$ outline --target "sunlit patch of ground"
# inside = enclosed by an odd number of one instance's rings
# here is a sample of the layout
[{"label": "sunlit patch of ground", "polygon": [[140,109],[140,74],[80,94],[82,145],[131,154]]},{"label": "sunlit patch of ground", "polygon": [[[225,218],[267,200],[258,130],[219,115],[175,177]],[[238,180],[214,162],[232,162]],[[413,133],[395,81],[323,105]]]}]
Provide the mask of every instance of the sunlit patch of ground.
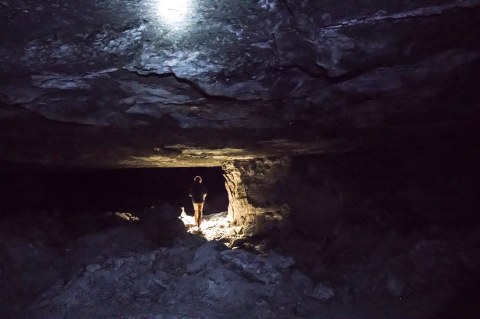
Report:
[{"label": "sunlit patch of ground", "polygon": [[183,211],[180,217],[186,227],[188,232],[197,235],[201,236],[209,240],[220,240],[230,242],[241,237],[241,227],[231,225],[229,221],[227,212],[223,212],[215,214],[205,215],[204,214],[200,229],[196,226],[194,221],[194,217],[188,215]]}]

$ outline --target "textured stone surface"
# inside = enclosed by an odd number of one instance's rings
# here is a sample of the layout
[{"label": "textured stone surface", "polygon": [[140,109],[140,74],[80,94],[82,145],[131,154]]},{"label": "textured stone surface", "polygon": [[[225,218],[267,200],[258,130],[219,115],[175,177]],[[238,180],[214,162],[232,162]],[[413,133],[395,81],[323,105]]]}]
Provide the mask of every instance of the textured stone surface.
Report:
[{"label": "textured stone surface", "polygon": [[315,287],[311,293],[311,297],[323,301],[321,300],[326,300],[330,299],[335,296],[334,290],[324,285],[324,284],[320,282],[315,285]]},{"label": "textured stone surface", "polygon": [[[291,206],[287,228],[270,230],[260,238],[268,246],[281,247],[284,253],[293,257],[302,270],[318,284],[313,299],[326,304],[330,304],[341,298],[341,305],[364,304],[363,296],[371,294],[378,300],[386,296],[395,303],[392,309],[408,307],[418,313],[409,315],[396,311],[399,318],[456,317],[475,318],[480,312],[477,300],[479,272],[474,267],[478,258],[478,232],[480,220],[478,216],[478,167],[479,148],[470,142],[472,135],[468,132],[449,136],[437,135],[438,141],[418,146],[416,142],[394,145],[391,149],[331,155],[298,157],[292,158],[287,176],[288,186],[284,199]],[[291,278],[298,290],[311,295],[312,291],[309,281],[294,273]],[[353,311],[349,317],[355,318],[360,313],[367,313],[374,318],[377,309],[386,303],[382,301],[375,306]],[[296,308],[298,314],[315,317],[307,303]]]},{"label": "textured stone surface", "polygon": [[340,233],[331,248],[318,253],[312,245],[298,244],[298,237],[290,236],[296,254],[313,255],[327,266],[327,273],[316,279],[302,269],[301,261],[294,263],[291,256],[270,251],[259,256],[240,248],[229,249],[219,242],[210,242],[198,235],[188,235],[165,248],[155,245],[145,238],[134,223],[85,234],[79,238],[71,237],[70,233],[61,235],[64,239],[64,244],[50,245],[45,244],[59,235],[43,227],[47,220],[34,221],[28,216],[0,220],[2,243],[0,247],[0,263],[2,272],[0,278],[0,313],[3,318],[137,318],[172,318],[190,317],[215,318],[323,318],[332,319],[340,317],[360,319],[454,317],[473,319],[478,317],[479,310],[476,298],[478,290],[478,268],[469,268],[478,262],[480,235],[478,226],[452,231],[438,227],[407,234],[398,234],[398,229],[392,229],[385,233],[379,233],[364,225],[359,227],[359,234]]},{"label": "textured stone surface", "polygon": [[289,207],[286,203],[283,197],[285,190],[290,163],[288,159],[285,158],[281,159],[260,159],[249,161],[236,161],[232,163],[224,164],[223,168],[225,172],[226,187],[229,198],[229,207],[228,209],[229,217],[233,224],[242,226],[244,235],[251,235],[263,232],[271,228],[284,226],[283,225],[289,213]]},{"label": "textured stone surface", "polygon": [[480,29],[478,19],[480,0],[408,1],[396,2],[374,1],[319,2],[307,1],[252,0],[237,2],[202,0],[188,2],[185,8],[162,7],[163,0],[139,1],[51,1],[16,0],[0,2],[0,60],[0,160],[68,165],[113,166],[219,166],[224,160],[324,152],[356,147],[369,140],[366,129],[386,129],[397,134],[419,125],[462,126],[477,111],[479,83],[472,80],[479,72]]},{"label": "textured stone surface", "polygon": [[269,260],[255,255],[243,250],[235,249],[237,250],[229,250],[221,253],[220,257],[227,267],[254,282],[260,282],[266,284],[278,284],[281,279],[281,273],[275,268],[275,264]]},{"label": "textured stone surface", "polygon": [[[283,261],[290,258],[276,254],[260,257],[239,249],[229,250],[219,242],[207,242],[197,236],[189,236],[178,240],[170,247],[148,247],[140,236],[130,236],[130,246],[124,245],[123,251],[104,255],[96,260],[88,259],[71,262],[62,258],[60,263],[72,267],[75,271],[58,273],[55,281],[51,282],[26,305],[19,309],[0,309],[0,313],[6,318],[84,318],[88,317],[103,318],[176,318],[185,317],[222,318],[229,316],[236,318],[251,318],[257,316],[264,318],[296,318],[292,313],[295,303],[309,299],[294,289],[285,269],[294,266]],[[103,239],[111,237],[111,242],[117,242],[118,229],[88,236],[92,244],[95,243],[99,251],[109,251],[111,244]],[[86,240],[80,240],[73,246],[72,254],[83,254],[81,246]],[[321,305],[316,305],[314,309],[318,311]],[[40,257],[34,263],[43,261]],[[12,285],[5,287],[11,291]]]}]

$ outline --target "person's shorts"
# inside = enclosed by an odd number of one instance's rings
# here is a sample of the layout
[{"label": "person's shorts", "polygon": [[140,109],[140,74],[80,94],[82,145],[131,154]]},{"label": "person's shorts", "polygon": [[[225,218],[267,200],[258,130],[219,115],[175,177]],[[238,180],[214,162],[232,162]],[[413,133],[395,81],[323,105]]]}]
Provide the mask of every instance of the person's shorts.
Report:
[{"label": "person's shorts", "polygon": [[193,203],[194,209],[196,211],[198,210],[200,212],[204,211],[203,210],[204,203],[203,202],[201,203]]}]

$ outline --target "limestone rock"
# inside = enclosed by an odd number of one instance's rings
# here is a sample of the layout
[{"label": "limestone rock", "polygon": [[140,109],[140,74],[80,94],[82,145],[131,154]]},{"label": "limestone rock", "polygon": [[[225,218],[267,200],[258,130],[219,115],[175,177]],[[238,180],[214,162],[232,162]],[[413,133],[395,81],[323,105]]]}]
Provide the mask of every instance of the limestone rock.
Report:
[{"label": "limestone rock", "polygon": [[[367,128],[376,129],[393,126],[404,134],[423,116],[449,110],[436,124],[448,123],[459,117],[454,126],[468,120],[469,109],[478,105],[477,84],[479,49],[478,0],[427,2],[411,1],[393,2],[377,1],[359,2],[269,1],[223,2],[214,6],[208,1],[197,1],[190,4],[166,1],[104,1],[82,2],[54,0],[40,3],[25,0],[0,2],[1,49],[0,86],[0,161],[117,167],[194,166],[221,165],[225,160],[312,154],[357,148],[361,143],[353,138],[347,144],[342,138],[346,130],[352,137]],[[468,101],[460,108],[454,108],[442,95],[449,95],[452,101]],[[167,13],[177,12],[175,24]],[[187,147],[170,149],[169,146],[181,144]]]},{"label": "limestone rock", "polygon": [[290,256],[286,256],[282,255],[275,251],[270,251],[266,256],[264,255],[277,269],[284,272],[288,269],[295,264],[295,263],[294,259]]},{"label": "limestone rock", "polygon": [[274,284],[279,282],[282,276],[269,260],[255,255],[243,250],[228,250],[221,253],[220,258],[226,265],[228,267],[249,279],[267,284]]},{"label": "limestone rock", "polygon": [[0,258],[4,261],[3,264],[4,271],[0,280],[5,281],[7,276],[12,277],[8,279],[19,283],[18,287],[23,291],[23,294],[31,296],[40,292],[57,280],[63,270],[63,264],[56,253],[52,250],[37,244],[29,242],[22,238],[16,237],[3,238],[0,248]]},{"label": "limestone rock", "polygon": [[82,236],[72,243],[66,249],[67,253],[65,259],[71,271],[75,271],[80,268],[90,265],[101,263],[106,259],[124,254],[132,251],[141,252],[149,251],[155,247],[155,244],[146,236],[146,232],[141,228],[135,225],[123,226],[113,227],[107,230],[89,234]]},{"label": "limestone rock", "polygon": [[334,290],[333,289],[326,286],[322,283],[318,281],[310,295],[311,297],[321,301],[326,300],[328,300],[335,296]]},{"label": "limestone rock", "polygon": [[289,160],[285,158],[273,160],[271,159],[259,159],[252,161],[239,161],[232,163],[224,164],[223,168],[225,172],[226,183],[229,200],[229,215],[233,223],[242,226],[243,235],[248,236],[264,232],[269,229],[277,227],[282,228],[289,213],[289,207],[285,203],[282,195],[285,190],[286,177],[289,171]]},{"label": "limestone rock", "polygon": [[399,279],[392,275],[387,276],[387,290],[392,296],[396,297],[400,297],[403,293],[405,290],[405,283],[400,281]]},{"label": "limestone rock", "polygon": [[294,287],[299,290],[302,294],[306,295],[310,295],[311,292],[312,294],[313,286],[313,282],[306,275],[301,272],[297,270],[296,270],[292,273],[291,278],[291,280],[293,284]]},{"label": "limestone rock", "polygon": [[198,248],[195,252],[193,261],[187,265],[186,271],[190,274],[199,272],[208,268],[214,268],[219,262],[219,257],[220,253],[219,250],[222,249],[221,244],[214,242],[207,242]]}]

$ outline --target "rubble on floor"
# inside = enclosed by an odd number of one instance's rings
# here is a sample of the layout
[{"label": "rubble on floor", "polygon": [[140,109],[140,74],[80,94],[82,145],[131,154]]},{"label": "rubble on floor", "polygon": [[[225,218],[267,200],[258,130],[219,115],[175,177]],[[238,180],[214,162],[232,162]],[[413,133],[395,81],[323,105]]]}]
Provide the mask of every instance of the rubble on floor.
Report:
[{"label": "rubble on floor", "polygon": [[[228,235],[235,234],[224,213],[206,217],[200,230],[192,228],[189,222],[185,228],[191,233],[176,232],[177,223],[162,226],[177,237],[161,243],[154,232],[162,233],[160,224],[145,224],[119,219],[119,224],[67,239],[65,232],[58,234],[62,227],[49,233],[28,231],[39,225],[30,225],[23,219],[0,223],[0,318],[50,319],[65,318],[73,319],[94,318],[116,319],[125,318],[139,319],[202,318],[206,319],[227,318],[276,318],[421,319],[437,313],[439,319],[453,301],[458,300],[459,305],[472,306],[468,301],[455,299],[474,280],[478,262],[475,253],[479,250],[473,244],[480,239],[474,231],[465,239],[472,247],[465,247],[456,239],[449,242],[429,239],[390,237],[399,245],[394,252],[386,248],[396,247],[389,240],[380,241],[376,250],[362,252],[366,258],[360,263],[351,261],[351,255],[357,252],[347,248],[347,242],[338,241],[331,250],[339,253],[333,256],[326,251],[322,255],[298,239],[290,239],[291,248],[298,251],[292,257],[278,251],[264,239],[258,246],[253,242],[240,245],[228,240]],[[299,261],[299,254],[313,254],[321,271],[309,272]],[[15,224],[24,223],[24,229],[9,227]],[[336,262],[332,265],[330,258],[335,258]],[[263,249],[247,249],[251,246]],[[444,304],[437,300],[448,300]]]},{"label": "rubble on floor", "polygon": [[[208,240],[189,234],[186,238],[177,240],[174,246],[167,248],[163,247],[143,252],[133,251],[125,252],[120,255],[96,260],[84,266],[79,262],[77,271],[70,276],[53,284],[35,299],[24,315],[25,318],[136,318],[143,315],[149,318],[292,318],[298,304],[309,298],[312,291],[296,288],[292,280],[293,260],[275,255],[261,257],[240,249],[229,250],[223,243]],[[316,307],[322,307],[320,301]]]}]

